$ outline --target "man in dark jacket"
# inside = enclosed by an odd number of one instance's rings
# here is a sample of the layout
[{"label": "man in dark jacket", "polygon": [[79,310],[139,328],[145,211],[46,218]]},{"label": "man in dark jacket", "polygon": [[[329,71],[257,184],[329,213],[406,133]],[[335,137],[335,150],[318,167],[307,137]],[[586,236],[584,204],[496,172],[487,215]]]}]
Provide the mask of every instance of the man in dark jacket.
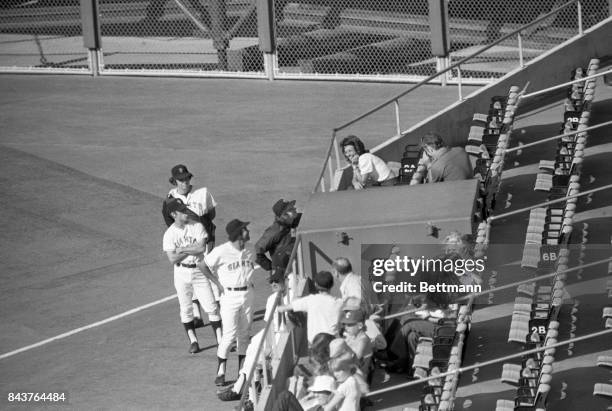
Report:
[{"label": "man in dark jacket", "polygon": [[[262,236],[255,244],[256,262],[264,269],[268,271],[272,271],[279,268],[284,270],[289,262],[289,260],[295,241],[295,237],[293,231],[297,226],[301,218],[302,214],[297,212],[295,205],[295,201],[286,201],[281,199],[276,202],[272,208],[275,215],[275,220],[273,224],[265,230]],[[266,255],[267,252],[270,258]]]}]

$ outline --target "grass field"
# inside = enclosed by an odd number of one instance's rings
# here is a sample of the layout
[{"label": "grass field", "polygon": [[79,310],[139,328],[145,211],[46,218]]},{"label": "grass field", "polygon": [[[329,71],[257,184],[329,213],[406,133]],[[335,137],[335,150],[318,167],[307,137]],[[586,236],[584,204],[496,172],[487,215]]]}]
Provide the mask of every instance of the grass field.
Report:
[{"label": "grass field", "polygon": [[[251,236],[255,241],[272,221],[271,205],[280,197],[296,199],[302,207],[318,176],[333,128],[404,89],[398,85],[338,83],[71,77],[2,75],[0,79],[0,201],[3,211],[0,215],[1,282],[0,287],[0,355],[88,325],[173,294],[171,268],[161,250],[161,200],[167,192],[170,167],[185,162],[195,176],[194,185],[208,187],[218,201],[217,220],[219,242],[223,240],[225,223],[235,217],[252,222]],[[37,408],[40,404],[8,404],[8,392],[67,392],[69,409],[230,409],[234,404],[218,402],[213,382],[216,352],[209,327],[199,330],[200,344],[206,349],[194,357],[187,353],[187,340],[178,319],[178,303],[174,299],[131,315],[0,360],[0,409]],[[405,128],[455,101],[457,89],[436,87],[421,88],[401,111]],[[350,131],[362,136],[370,147],[392,135],[394,123],[391,109]],[[269,290],[262,272],[256,283],[256,309],[261,310]],[[237,360],[232,356],[229,361],[228,379],[235,375]]]}]

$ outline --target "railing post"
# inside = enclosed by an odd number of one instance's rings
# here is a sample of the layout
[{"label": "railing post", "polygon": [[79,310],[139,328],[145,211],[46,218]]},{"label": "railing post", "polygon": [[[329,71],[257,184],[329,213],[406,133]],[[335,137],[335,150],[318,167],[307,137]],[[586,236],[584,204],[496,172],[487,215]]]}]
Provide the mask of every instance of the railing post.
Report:
[{"label": "railing post", "polygon": [[458,80],[458,86],[459,100],[461,101],[463,100],[462,93],[462,78],[460,65],[457,66]]},{"label": "railing post", "polygon": [[582,6],[580,0],[578,0],[576,4],[577,6],[577,11],[578,27],[578,31],[579,35],[583,35],[583,30],[582,11]]},{"label": "railing post", "polygon": [[522,45],[522,35],[520,31],[517,35],[518,42],[519,60],[520,67],[523,68],[524,66],[523,48]]},{"label": "railing post", "polygon": [[333,132],[333,137],[332,141],[333,141],[335,155],[336,161],[336,169],[340,169],[341,167],[341,161],[340,157],[339,144],[337,140],[337,135],[335,129]]},{"label": "railing post", "polygon": [[396,99],[394,104],[395,108],[396,131],[398,137],[399,136],[401,135],[400,110],[399,101],[400,100]]}]

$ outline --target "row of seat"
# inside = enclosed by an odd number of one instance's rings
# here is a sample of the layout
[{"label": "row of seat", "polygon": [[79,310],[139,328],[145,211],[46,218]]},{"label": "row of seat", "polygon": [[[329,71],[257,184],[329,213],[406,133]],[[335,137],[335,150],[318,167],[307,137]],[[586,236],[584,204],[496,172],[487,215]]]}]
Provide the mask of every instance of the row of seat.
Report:
[{"label": "row of seat", "polygon": [[442,373],[455,371],[460,367],[464,348],[470,326],[471,299],[466,305],[459,306],[455,318],[442,320],[435,330],[433,338],[423,337],[419,339],[413,364],[414,376],[418,378],[435,377],[428,380],[423,390],[418,409],[408,409],[408,411],[449,411],[453,409],[453,398],[459,377],[455,372],[444,377],[434,378]]},{"label": "row of seat", "polygon": [[[485,193],[490,193],[491,198],[495,197],[499,184],[489,188],[492,167],[496,168],[496,176],[500,176],[503,165],[503,153],[507,146],[515,114],[518,104],[518,87],[511,87],[508,97],[493,97],[488,115],[478,114],[474,115],[469,138],[483,145],[482,151],[478,152],[478,165],[482,165],[481,172],[481,193],[485,198]],[[455,335],[455,342],[450,349],[447,362],[437,362],[434,355],[430,356],[429,348],[432,344],[426,339],[422,339],[419,343],[415,360],[415,374],[419,375],[418,368],[428,365],[432,371],[436,372],[440,365],[444,368],[445,363],[448,371],[457,370],[461,365],[463,352],[469,331],[472,308],[472,299],[468,304],[460,308]],[[459,378],[458,374],[454,373],[447,376],[441,390],[435,390],[422,397],[419,411],[446,411],[454,409],[455,394],[457,389]],[[475,258],[483,258],[486,248],[484,243],[489,227],[484,221],[479,224],[475,248]],[[416,171],[411,184],[417,184],[421,182],[424,175],[424,166]]]},{"label": "row of seat", "polygon": [[[556,246],[572,233],[572,220],[575,210],[575,199],[568,201],[564,210],[559,205],[531,210],[521,267],[539,268],[542,264],[550,266],[550,258],[556,256]],[[580,185],[579,181],[580,177],[579,169],[583,161],[586,138],[586,133],[563,137],[559,140],[554,160],[540,160],[539,168],[543,171],[537,175],[534,190],[548,191],[550,200],[578,193]],[[589,99],[578,105],[584,110],[580,113],[575,111],[565,111],[562,129],[564,133],[587,128],[590,116],[590,107],[594,93],[595,81],[586,81],[584,97],[588,95]],[[599,62],[596,58],[589,63],[588,71],[589,75],[595,74],[599,66]],[[574,70],[579,74],[583,70]]]},{"label": "row of seat", "polygon": [[[564,294],[566,274],[561,271],[568,269],[569,251],[567,247],[573,227],[573,218],[576,206],[576,199],[568,199],[565,205],[533,209],[530,214],[522,263],[523,267],[538,268],[542,270],[555,269],[562,272],[554,276],[552,286],[532,284],[519,286],[515,301],[508,341],[522,344],[527,348],[534,348],[540,346],[540,341],[546,347],[557,342],[559,324],[558,317]],[[498,400],[496,410],[500,411],[515,410],[546,410],[546,397],[550,389],[552,366],[554,359],[554,347],[536,355],[524,357],[521,364],[504,364],[501,381],[518,385],[517,394],[514,400]],[[586,140],[586,133],[576,135],[562,138],[558,146],[555,161],[549,162],[540,162],[540,168],[551,172],[550,179],[541,177],[542,172],[536,182],[536,190],[551,191],[550,200],[576,194],[580,188],[580,172]],[[564,133],[587,127],[590,113],[590,104],[578,104],[584,110],[577,121],[575,111],[564,113]],[[562,177],[553,179],[553,174]],[[595,64],[589,68],[597,69]]]},{"label": "row of seat", "polygon": [[[612,384],[602,383],[595,383],[594,388],[593,395],[598,395],[612,398]],[[602,317],[604,321],[604,327],[608,329],[612,328],[612,306],[603,307],[602,313]],[[597,366],[600,367],[612,368],[612,356],[602,355],[597,358]],[[608,266],[608,277],[606,290],[609,298],[612,298],[612,262],[610,262]]]}]

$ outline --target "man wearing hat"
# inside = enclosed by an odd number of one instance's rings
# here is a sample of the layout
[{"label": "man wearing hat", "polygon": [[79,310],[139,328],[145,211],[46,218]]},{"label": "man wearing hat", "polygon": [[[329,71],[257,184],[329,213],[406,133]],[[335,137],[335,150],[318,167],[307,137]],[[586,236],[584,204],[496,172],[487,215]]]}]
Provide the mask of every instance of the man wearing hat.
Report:
[{"label": "man wearing hat", "polygon": [[[264,363],[264,357],[270,355],[278,343],[281,335],[290,332],[289,323],[286,315],[273,311],[276,300],[280,298],[279,305],[286,304],[289,302],[289,297],[286,291],[286,285],[283,271],[277,268],[268,279],[273,293],[267,299],[264,317],[264,322],[272,322],[269,335],[264,344],[263,353],[260,354],[260,359],[256,358],[257,350],[261,341],[264,337],[265,326],[256,334],[253,337],[246,351],[246,356],[242,367],[239,371],[238,377],[234,384],[216,394],[223,401],[235,401],[240,399],[242,391],[245,387],[247,377],[258,363]],[[249,392],[250,398],[254,398],[255,392]],[[259,375],[256,373],[253,377],[257,379]]]},{"label": "man wearing hat", "polygon": [[[256,261],[264,270],[272,271],[279,267],[284,271],[288,263],[295,242],[295,238],[292,231],[297,227],[301,218],[302,214],[297,212],[295,206],[295,200],[287,201],[280,199],[274,204],[272,208],[275,215],[275,219],[272,225],[266,229],[262,236],[255,244]],[[270,259],[265,255],[269,253]]]},{"label": "man wearing hat", "polygon": [[[171,169],[171,176],[168,180],[173,187],[169,192],[162,206],[162,214],[165,222],[168,227],[172,225],[174,220],[167,207],[168,202],[175,198],[181,199],[188,207],[188,213],[194,220],[198,221],[202,224],[207,235],[205,246],[206,246],[206,252],[210,251],[214,246],[215,234],[215,226],[213,220],[216,214],[215,208],[217,204],[212,196],[206,187],[195,189],[191,186],[191,181],[193,174],[189,172],[186,166],[182,164],[178,164]],[[204,326],[200,315],[201,304],[198,300],[194,300],[194,319],[196,328]],[[212,328],[216,331],[217,343],[221,337],[221,325],[219,321],[214,319],[209,318]],[[213,291],[215,295],[215,300],[219,300],[219,293],[215,286],[213,286]]]},{"label": "man wearing hat", "polygon": [[251,252],[245,248],[246,244],[250,239],[248,227],[249,223],[234,219],[227,224],[226,229],[228,241],[216,247],[204,257],[201,267],[204,275],[217,284],[221,293],[220,302],[220,313],[223,324],[223,335],[217,351],[218,361],[218,372],[214,383],[219,386],[225,384],[226,363],[232,342],[236,339],[239,362],[239,369],[242,367],[250,337],[250,330],[252,322],[253,286],[251,277],[255,269],[255,263]]},{"label": "man wearing hat", "polygon": [[206,233],[201,223],[190,219],[188,206],[179,198],[168,201],[167,209],[173,219],[173,223],[168,227],[163,237],[163,248],[174,267],[174,283],[178,297],[180,309],[180,317],[190,341],[189,353],[195,353],[199,351],[199,347],[195,331],[194,317],[192,300],[195,295],[207,313],[216,337],[220,338],[220,330],[221,326],[218,307],[211,282],[203,273],[198,266],[204,256],[206,237]]},{"label": "man wearing hat", "polygon": [[178,198],[182,200],[193,214],[202,224],[208,236],[207,241],[207,251],[210,251],[214,246],[214,236],[215,226],[212,222],[216,216],[216,212],[215,208],[217,204],[213,197],[206,187],[195,189],[191,184],[192,175],[184,164],[175,165],[171,170],[171,176],[168,180],[173,187],[169,192],[162,206],[162,212],[166,225],[169,226],[175,221],[167,209],[167,202],[174,198]]}]

